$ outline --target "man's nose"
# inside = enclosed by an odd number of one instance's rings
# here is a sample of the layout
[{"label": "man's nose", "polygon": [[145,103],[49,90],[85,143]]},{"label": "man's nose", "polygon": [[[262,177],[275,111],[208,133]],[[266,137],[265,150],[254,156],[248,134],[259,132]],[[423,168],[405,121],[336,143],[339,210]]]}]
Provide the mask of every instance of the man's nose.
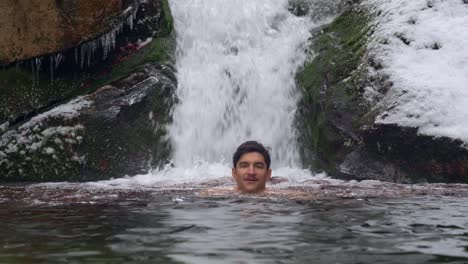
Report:
[{"label": "man's nose", "polygon": [[249,174],[254,174],[255,172],[254,166],[249,166],[248,171]]}]

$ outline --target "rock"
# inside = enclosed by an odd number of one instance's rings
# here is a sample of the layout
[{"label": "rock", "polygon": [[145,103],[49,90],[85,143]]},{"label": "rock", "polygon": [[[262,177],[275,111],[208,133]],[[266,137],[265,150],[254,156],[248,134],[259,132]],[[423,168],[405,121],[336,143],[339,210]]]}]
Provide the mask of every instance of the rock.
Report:
[{"label": "rock", "polygon": [[410,175],[413,181],[448,182],[467,182],[468,172],[468,150],[462,141],[443,137],[435,137],[418,134],[418,128],[404,127],[387,124],[375,124],[363,130],[362,135],[366,148],[375,156],[382,156],[396,164]]},{"label": "rock", "polygon": [[310,10],[310,5],[307,1],[303,0],[290,0],[289,3],[288,10],[293,14],[296,16],[304,16],[308,14]]},{"label": "rock", "polygon": [[316,30],[313,34],[311,49],[317,52],[313,60],[306,63],[302,71],[298,73],[297,78],[298,85],[303,94],[298,111],[298,124],[300,150],[304,165],[324,170],[333,175],[339,175],[340,164],[346,159],[346,155],[363,145],[359,130],[356,128],[370,109],[360,95],[359,81],[361,76],[358,68],[366,50],[366,43],[370,29],[367,25],[369,20],[368,13],[363,10],[349,9],[330,24]]},{"label": "rock", "polygon": [[168,72],[173,71],[168,66],[149,63],[129,76],[105,86],[93,93],[73,100],[34,117],[20,126],[8,128],[0,138],[0,181],[85,181],[121,177],[127,174],[143,173],[154,167],[165,164],[170,151],[170,147],[165,136],[164,124],[170,120],[169,112],[175,101],[174,92],[176,85]]},{"label": "rock", "polygon": [[402,183],[431,182],[468,182],[468,149],[461,141],[440,137],[425,136],[418,133],[417,128],[403,127],[393,125],[377,124],[375,119],[383,110],[373,105],[364,97],[365,87],[372,87],[384,93],[393,85],[385,75],[368,74],[383,67],[368,51],[368,41],[373,33],[372,19],[376,15],[364,6],[358,5],[350,8],[329,24],[314,32],[311,47],[316,53],[314,57],[297,76],[298,85],[303,93],[303,97],[299,105],[297,122],[302,159],[304,165],[324,170],[330,175],[341,178],[358,180],[373,179]]},{"label": "rock", "polygon": [[[174,70],[172,66],[175,44],[172,18],[167,0],[131,1],[67,1],[52,1],[70,12],[69,16],[80,16],[91,15],[95,18],[86,22],[88,27],[102,19],[107,12],[100,5],[119,6],[118,24],[102,35],[60,53],[17,63],[0,70],[0,172],[0,181],[81,181],[105,179],[143,172],[166,162],[170,148],[165,135],[165,124],[171,120],[168,113],[175,100],[173,93],[176,85]],[[47,6],[47,0],[32,4],[42,16],[49,9],[40,7]],[[115,49],[109,49],[101,44],[103,39],[113,40],[115,34]],[[123,13],[125,17],[129,11],[134,13],[122,22],[122,7],[132,5]],[[99,32],[108,25],[106,20],[94,29]],[[33,14],[33,19],[41,19],[40,15]]]},{"label": "rock", "polygon": [[278,176],[272,176],[269,182],[272,184],[278,184],[286,182],[288,182],[288,179],[284,177]]},{"label": "rock", "polygon": [[[148,62],[171,63],[175,42],[172,29],[172,17],[166,0],[152,0],[150,1],[138,1],[138,6],[132,5],[134,14],[123,22],[118,19],[119,24],[106,33],[72,48],[65,50],[58,49],[61,53],[48,55],[16,63],[0,70],[0,125],[7,122],[13,125],[24,121],[41,112],[45,111],[52,106],[81,94],[91,93],[97,88],[128,75],[140,65]],[[96,9],[88,14],[93,15],[100,5],[109,5],[113,1],[52,1],[58,5],[61,4],[71,8],[75,5],[83,12],[94,6]],[[115,46],[113,50],[101,44],[103,39],[112,40],[115,36]],[[0,45],[16,47],[20,50],[28,50],[16,44],[6,45],[4,40],[0,39]],[[49,18],[43,17],[37,17],[34,13],[32,18],[41,23]],[[30,27],[27,34],[42,34],[40,30],[33,31],[34,27]],[[107,20],[94,28],[105,28],[109,26]],[[39,7],[45,4],[49,1],[40,1],[31,5]],[[6,54],[15,55],[14,51],[7,49],[2,49]],[[97,18],[86,23],[98,23],[101,18]],[[49,9],[42,8],[38,12],[45,16],[42,12]],[[35,43],[30,44],[23,42],[25,46],[31,45],[36,47]],[[121,29],[120,34],[116,34],[115,29]],[[52,47],[49,52],[58,51]],[[0,33],[0,38],[8,35]],[[73,46],[80,43],[73,41]],[[18,5],[23,2],[14,1]],[[128,6],[127,3],[120,6]],[[50,41],[55,41],[52,37]]]},{"label": "rock", "polygon": [[[0,52],[0,65],[7,65],[11,63],[58,53],[66,53],[68,49],[73,48],[100,37],[105,36],[93,45],[96,50],[105,42],[111,47],[117,35],[128,27],[131,31],[138,32],[138,37],[143,40],[158,33],[171,31],[172,23],[172,18],[169,13],[167,0],[151,0],[147,1],[131,0],[45,0],[39,1],[11,0],[0,1]],[[74,53],[69,56],[63,56],[62,60],[67,57],[74,58]],[[161,23],[161,19],[165,20],[164,26]],[[92,43],[87,45],[91,48]],[[141,33],[146,30],[146,34]]]},{"label": "rock", "polygon": [[334,1],[322,0],[289,0],[288,6],[288,10],[293,14],[297,16],[309,16],[313,20],[319,22],[328,17],[337,15],[347,6],[354,3],[360,0],[338,0]]},{"label": "rock", "polygon": [[0,3],[0,46],[0,64],[7,64],[16,61],[23,60],[47,54],[56,53],[75,46],[108,30],[117,23],[116,19],[123,19],[123,11],[130,7],[129,1],[117,0],[52,0],[30,1],[5,0]]},{"label": "rock", "polygon": [[346,155],[344,161],[339,166],[338,171],[341,178],[352,180],[366,180],[371,179],[375,180],[388,181],[402,183],[411,183],[412,181],[405,171],[404,171],[390,161],[376,158],[369,154],[370,153],[359,149]]}]

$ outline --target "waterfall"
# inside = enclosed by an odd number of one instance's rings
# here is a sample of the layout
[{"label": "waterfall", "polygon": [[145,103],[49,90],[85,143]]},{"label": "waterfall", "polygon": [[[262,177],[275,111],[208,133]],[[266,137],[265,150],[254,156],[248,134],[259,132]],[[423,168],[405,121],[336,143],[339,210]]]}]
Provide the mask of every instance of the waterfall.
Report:
[{"label": "waterfall", "polygon": [[171,0],[170,4],[175,22],[177,41],[176,63],[178,82],[177,95],[180,101],[173,111],[174,122],[168,128],[174,150],[174,166],[188,168],[202,161],[210,163],[230,162],[233,153],[239,144],[247,140],[256,140],[270,148],[273,168],[288,167],[300,167],[293,122],[299,95],[296,90],[294,77],[297,70],[304,62],[306,56],[304,50],[313,23],[306,17],[296,17],[287,10],[289,0]]},{"label": "waterfall", "polygon": [[305,49],[312,27],[316,26],[309,17],[297,17],[288,12],[288,0],[170,0],[170,6],[174,18],[177,37],[176,64],[178,81],[177,94],[180,102],[173,110],[173,122],[168,125],[168,132],[174,151],[171,164],[143,175],[108,181],[113,186],[170,186],[176,184],[186,184],[190,186],[209,181],[220,179],[231,174],[232,156],[239,144],[247,140],[256,140],[269,147],[272,158],[273,175],[286,177],[289,184],[301,183],[312,178],[323,177],[323,174],[311,175],[310,171],[301,168],[297,148],[294,121],[299,94],[295,86],[295,74],[306,58]]}]

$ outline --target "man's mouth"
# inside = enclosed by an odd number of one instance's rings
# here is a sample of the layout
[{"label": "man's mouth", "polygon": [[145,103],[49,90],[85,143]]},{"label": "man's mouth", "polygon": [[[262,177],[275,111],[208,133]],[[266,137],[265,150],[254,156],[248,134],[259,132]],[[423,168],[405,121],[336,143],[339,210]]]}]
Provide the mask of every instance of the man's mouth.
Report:
[{"label": "man's mouth", "polygon": [[245,179],[244,180],[244,181],[249,182],[256,182],[259,180],[256,178],[247,178]]}]

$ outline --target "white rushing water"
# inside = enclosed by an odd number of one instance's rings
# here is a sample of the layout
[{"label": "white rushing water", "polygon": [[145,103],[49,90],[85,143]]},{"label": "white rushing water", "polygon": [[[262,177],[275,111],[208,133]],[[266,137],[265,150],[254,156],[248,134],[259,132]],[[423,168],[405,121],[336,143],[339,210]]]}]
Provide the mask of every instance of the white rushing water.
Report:
[{"label": "white rushing water", "polygon": [[288,177],[292,184],[312,177],[310,172],[301,168],[296,143],[294,120],[299,93],[295,86],[295,74],[306,58],[305,47],[314,23],[307,17],[296,17],[288,11],[288,0],[171,0],[170,5],[175,22],[177,41],[176,63],[178,83],[177,95],[180,101],[173,111],[173,122],[168,128],[171,141],[174,148],[173,163],[162,170],[153,171],[146,175],[114,180],[111,184],[124,185],[132,184],[164,186],[181,183],[197,183],[220,178],[231,174],[231,161],[233,153],[240,143],[249,140],[256,140],[269,147],[272,158],[273,174]]},{"label": "white rushing water", "polygon": [[299,66],[303,64],[305,59],[304,46],[309,36],[311,22],[306,18],[297,18],[287,10],[288,0],[191,0],[187,1],[173,0],[171,4],[177,36],[177,65],[179,86],[177,94],[181,102],[174,110],[174,122],[169,129],[173,145],[175,149],[174,162],[176,166],[187,167],[192,166],[201,160],[207,162],[229,162],[237,146],[247,140],[257,140],[270,148],[273,167],[299,167],[299,161],[293,124],[298,97],[295,87],[294,76]]}]

